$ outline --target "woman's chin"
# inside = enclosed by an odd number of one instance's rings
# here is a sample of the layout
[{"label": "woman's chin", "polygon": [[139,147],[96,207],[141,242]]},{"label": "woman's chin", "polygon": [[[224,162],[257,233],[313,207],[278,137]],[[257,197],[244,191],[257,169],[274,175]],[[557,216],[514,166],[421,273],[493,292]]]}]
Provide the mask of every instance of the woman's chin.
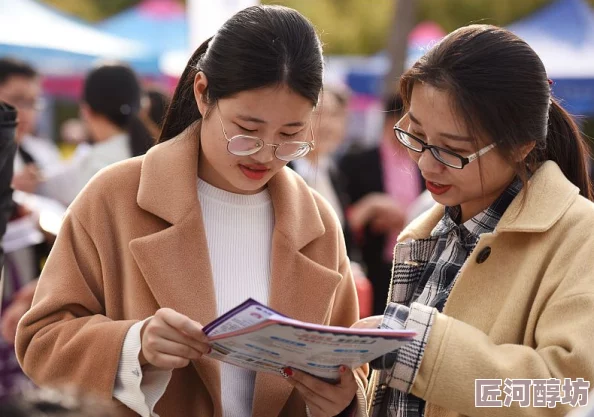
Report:
[{"label": "woman's chin", "polygon": [[457,198],[453,198],[453,197],[446,194],[439,195],[435,194],[431,194],[432,197],[435,202],[444,206],[453,207],[459,205],[460,203]]}]

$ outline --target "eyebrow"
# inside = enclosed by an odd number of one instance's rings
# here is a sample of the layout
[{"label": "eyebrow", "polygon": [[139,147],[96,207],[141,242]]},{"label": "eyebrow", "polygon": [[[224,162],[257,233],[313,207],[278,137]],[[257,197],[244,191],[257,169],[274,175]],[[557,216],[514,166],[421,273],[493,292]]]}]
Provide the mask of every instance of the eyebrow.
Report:
[{"label": "eyebrow", "polygon": [[[456,135],[448,133],[441,132],[440,131],[439,136],[449,139],[454,140],[468,142],[474,142],[474,141],[471,137]],[[410,112],[409,111],[408,115],[411,120],[416,124],[422,126],[422,125],[418,119]]]},{"label": "eyebrow", "polygon": [[[238,115],[237,118],[243,121],[257,123],[264,124],[268,123],[266,121],[261,119],[250,116],[244,115]],[[301,122],[293,122],[289,123],[283,125],[289,127],[301,127],[305,126],[305,123]]]}]

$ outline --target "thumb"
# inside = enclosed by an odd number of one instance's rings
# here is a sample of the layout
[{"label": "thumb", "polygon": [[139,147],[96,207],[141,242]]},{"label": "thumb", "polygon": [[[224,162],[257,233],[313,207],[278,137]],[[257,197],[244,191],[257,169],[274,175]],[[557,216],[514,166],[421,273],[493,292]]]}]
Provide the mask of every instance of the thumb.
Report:
[{"label": "thumb", "polygon": [[353,373],[351,369],[345,365],[341,365],[339,368],[340,378],[338,386],[350,386],[354,380],[355,378]]}]

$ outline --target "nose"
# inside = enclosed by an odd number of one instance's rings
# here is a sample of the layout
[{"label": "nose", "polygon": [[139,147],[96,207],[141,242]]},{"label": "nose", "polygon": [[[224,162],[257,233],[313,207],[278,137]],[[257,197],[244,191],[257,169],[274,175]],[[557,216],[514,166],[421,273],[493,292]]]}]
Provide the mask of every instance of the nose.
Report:
[{"label": "nose", "polygon": [[433,155],[430,150],[426,150],[420,154],[416,152],[416,161],[419,168],[423,173],[440,174],[446,169],[445,165],[438,161]]},{"label": "nose", "polygon": [[272,162],[275,158],[275,147],[273,146],[264,145],[262,149],[259,150],[259,151],[252,155],[252,159],[259,163],[264,164]]}]

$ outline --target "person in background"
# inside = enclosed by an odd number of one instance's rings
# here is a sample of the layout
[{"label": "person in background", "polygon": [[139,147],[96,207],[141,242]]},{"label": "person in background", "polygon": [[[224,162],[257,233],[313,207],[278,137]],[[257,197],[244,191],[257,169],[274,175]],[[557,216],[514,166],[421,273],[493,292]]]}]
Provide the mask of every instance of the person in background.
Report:
[{"label": "person in background", "polygon": [[[14,352],[14,337],[18,320],[30,305],[35,287],[34,281],[38,276],[41,269],[42,261],[48,254],[49,248],[32,213],[22,205],[12,202],[6,207],[11,209],[7,233],[2,243],[5,254],[5,262],[2,304],[3,308],[0,324],[0,396],[6,395],[21,386],[28,383],[17,362]],[[12,178],[12,188],[21,192],[36,193],[44,173],[60,165],[60,154],[52,141],[34,137],[38,116],[41,109],[41,78],[34,68],[25,62],[5,57],[0,59],[0,99],[14,106],[18,113],[18,121],[14,138],[17,145],[16,153],[10,165],[14,174]],[[15,235],[10,231],[16,231],[16,238],[9,246],[6,241],[8,235]]]},{"label": "person in background", "polygon": [[152,136],[156,141],[160,135],[160,134],[167,110],[171,101],[171,97],[159,88],[154,86],[150,86],[145,88],[141,104],[140,118],[144,123]]},{"label": "person in background", "polygon": [[352,234],[346,218],[346,210],[350,203],[345,188],[345,181],[333,157],[335,152],[344,140],[347,123],[349,92],[346,86],[335,84],[324,85],[319,106],[315,109],[313,123],[316,142],[314,151],[309,153],[303,158],[293,161],[287,165],[303,177],[307,184],[322,195],[332,206],[343,228],[349,256],[352,261],[357,261],[360,257],[352,239]]},{"label": "person in background", "polygon": [[83,121],[78,118],[71,118],[66,120],[61,124],[60,129],[60,137],[63,143],[73,146],[74,148],[78,145],[84,143],[88,141],[88,134],[87,129]]},{"label": "person in background", "polygon": [[79,147],[83,147],[88,146],[88,136],[87,129],[83,121],[78,116],[73,118],[70,118],[62,122],[59,129],[59,137],[61,142],[60,149],[63,156],[66,161],[73,157]]},{"label": "person in background", "polygon": [[[371,416],[526,417],[563,417],[574,407],[584,405],[594,374],[592,342],[594,335],[594,248],[592,188],[587,168],[587,144],[571,115],[554,98],[543,62],[529,45],[508,30],[489,25],[472,25],[454,30],[402,75],[399,88],[406,104],[406,115],[394,126],[394,139],[404,146],[420,170],[437,205],[411,223],[400,235],[395,250],[390,300],[383,315],[365,320],[366,327],[415,330],[416,341],[373,361],[369,396]],[[556,389],[559,401],[546,401]]]},{"label": "person in background", "polygon": [[345,180],[334,159],[334,153],[342,143],[346,132],[350,92],[344,84],[325,84],[319,104],[314,113],[313,123],[316,140],[316,148],[304,157],[287,164],[305,179],[308,185],[318,192],[330,203],[337,215],[342,227],[346,243],[347,253],[351,261],[351,268],[356,282],[361,317],[372,315],[373,293],[371,285],[361,265],[361,253],[354,240],[352,232],[346,218],[346,210],[350,203],[346,187]]},{"label": "person in background", "polygon": [[84,81],[82,102],[80,111],[87,128],[92,146],[84,147],[74,155],[68,165],[47,174],[41,185],[41,194],[48,196],[68,206],[94,175],[104,168],[116,162],[132,157],[142,155],[155,143],[148,130],[139,117],[141,106],[142,89],[136,74],[128,66],[116,63],[110,63],[98,66],[89,72]]},{"label": "person in background", "polygon": [[45,388],[39,388],[37,389],[30,389],[18,394],[12,395],[8,397],[0,403],[0,415],[3,417],[115,417],[119,415],[116,411],[112,404],[96,397],[68,391]]},{"label": "person in background", "polygon": [[14,163],[13,189],[33,193],[37,192],[40,181],[45,171],[53,169],[61,164],[61,157],[58,149],[53,141],[34,136],[37,126],[39,111],[43,109],[41,78],[35,69],[27,63],[19,60],[7,57],[0,57],[0,99],[12,105],[18,110],[19,120],[16,133],[16,140],[18,147]]},{"label": "person in background", "polygon": [[[141,89],[140,84],[133,71],[126,66],[115,64],[106,64],[93,69],[85,78],[83,101],[81,105],[81,113],[86,123],[93,142],[92,146],[81,148],[68,164],[44,171],[44,178],[37,183],[36,192],[56,200],[67,207],[87,183],[97,172],[111,164],[131,157],[143,154],[149,149],[153,142],[144,126],[137,116],[140,106]],[[41,271],[41,262],[35,258],[35,262],[29,261],[25,265],[34,263],[35,267],[32,272],[17,265],[8,270],[7,279],[12,285],[14,294],[2,317],[1,330],[3,338],[12,351],[18,322],[31,305],[37,284],[36,279]],[[13,367],[19,367],[12,352],[7,359]]]},{"label": "person in background", "polygon": [[93,179],[70,206],[54,248],[41,275],[32,307],[19,323],[16,351],[23,369],[39,385],[69,384],[117,400],[124,416],[267,416],[296,417],[365,416],[366,370],[340,367],[340,383],[330,384],[281,363],[278,374],[260,373],[208,358],[210,343],[201,327],[250,297],[296,320],[347,327],[358,319],[357,296],[340,224],[329,205],[285,164],[306,155],[313,148],[312,119],[322,86],[323,60],[321,43],[312,24],[295,10],[279,6],[252,6],[237,13],[193,53],[179,81],[158,144],[143,157],[129,159],[105,169]]},{"label": "person in background", "polygon": [[390,281],[393,250],[398,235],[404,227],[408,209],[423,189],[423,185],[418,169],[408,156],[404,148],[393,140],[393,126],[402,114],[402,100],[399,94],[386,99],[384,103],[385,114],[382,137],[379,146],[360,152],[347,154],[338,162],[348,197],[352,204],[348,210],[347,220],[354,234],[356,243],[360,249],[362,262],[373,288],[373,314],[381,314],[385,308]]}]

